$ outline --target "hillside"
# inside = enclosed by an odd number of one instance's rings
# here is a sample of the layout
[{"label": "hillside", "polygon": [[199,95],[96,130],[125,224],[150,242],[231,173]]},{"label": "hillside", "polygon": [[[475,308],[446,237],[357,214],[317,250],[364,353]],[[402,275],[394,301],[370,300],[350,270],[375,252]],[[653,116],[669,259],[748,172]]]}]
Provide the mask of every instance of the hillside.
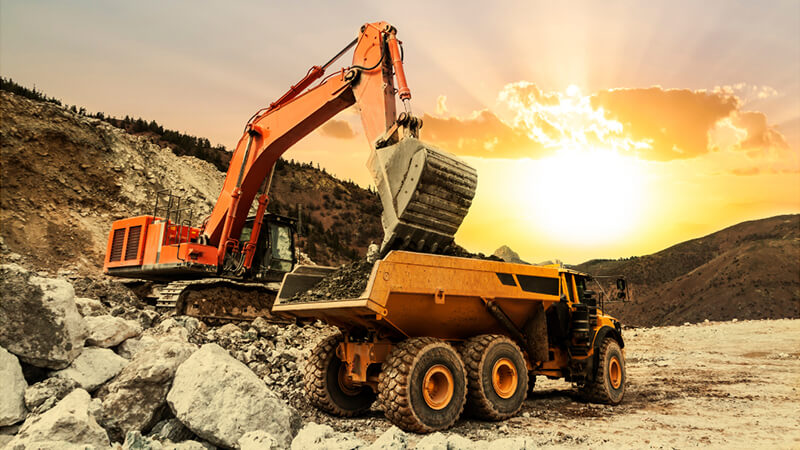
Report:
[{"label": "hillside", "polygon": [[618,260],[591,260],[575,267],[579,270],[596,275],[625,275],[633,287],[634,299],[630,303],[609,305],[609,311],[630,325],[674,325],[705,320],[758,319],[765,318],[800,317],[800,215],[786,215],[741,223],[704,237],[681,243],[651,255]]},{"label": "hillside", "polygon": [[[2,186],[0,197],[0,231],[5,247],[35,268],[53,271],[64,269],[96,275],[102,264],[110,224],[117,219],[151,212],[156,191],[164,189],[186,196],[198,222],[208,215],[220,190],[224,175],[214,165],[191,156],[178,156],[173,149],[157,145],[161,140],[144,135],[133,135],[100,119],[83,115],[57,103],[30,99],[3,90],[0,94],[0,182]],[[370,242],[380,242],[382,235],[379,200],[375,194],[312,167],[281,161],[273,181],[271,211],[296,216],[298,203],[303,204],[304,237],[300,238],[300,247],[321,264],[341,264],[363,254]]]}]

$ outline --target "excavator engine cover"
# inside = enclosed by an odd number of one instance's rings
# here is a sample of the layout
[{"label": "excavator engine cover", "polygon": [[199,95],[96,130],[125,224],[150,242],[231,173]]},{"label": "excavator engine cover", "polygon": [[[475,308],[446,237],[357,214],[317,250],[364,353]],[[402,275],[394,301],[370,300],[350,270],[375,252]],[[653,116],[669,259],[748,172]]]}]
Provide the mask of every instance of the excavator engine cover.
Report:
[{"label": "excavator engine cover", "polygon": [[368,164],[376,184],[383,208],[382,223],[384,230],[384,238],[380,252],[385,255],[388,251],[405,249],[433,253],[444,253],[452,246],[454,237],[469,209],[477,187],[477,173],[475,169],[454,156],[412,137],[405,137],[396,144],[377,149],[372,154]]}]

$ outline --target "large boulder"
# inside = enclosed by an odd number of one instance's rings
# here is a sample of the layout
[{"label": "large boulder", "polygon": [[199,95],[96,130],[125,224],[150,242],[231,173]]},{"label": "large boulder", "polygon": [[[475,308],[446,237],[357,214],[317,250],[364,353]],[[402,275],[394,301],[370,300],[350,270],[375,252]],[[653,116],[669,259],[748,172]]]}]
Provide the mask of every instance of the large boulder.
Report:
[{"label": "large boulder", "polygon": [[111,350],[106,348],[88,347],[76,358],[68,368],[56,372],[52,375],[59,377],[73,379],[82,388],[90,392],[94,391],[107,381],[115,376],[128,364],[128,360],[118,355]]},{"label": "large boulder", "polygon": [[352,450],[366,447],[366,442],[360,439],[354,437],[349,433],[342,433],[334,431],[332,427],[311,422],[305,425],[298,433],[291,444],[291,450],[319,449],[334,450]]},{"label": "large boulder", "polygon": [[73,287],[67,281],[36,276],[16,264],[0,265],[0,295],[3,299],[0,303],[0,345],[19,357],[21,361],[38,367],[60,369],[67,367],[81,352],[87,335],[86,325],[75,304]]},{"label": "large boulder", "polygon": [[288,447],[300,424],[300,419],[296,411],[274,395],[270,389],[246,366],[232,357],[226,350],[215,344],[205,344],[179,367],[172,386],[167,396],[168,403],[177,418],[197,435],[216,445],[237,449],[239,440],[250,431],[263,430],[275,437],[281,445]]},{"label": "large boulder", "polygon": [[63,448],[70,446],[92,446],[98,449],[108,447],[110,442],[107,434],[90,413],[91,396],[83,389],[76,389],[62,400],[54,407],[43,414],[27,420],[20,429],[14,440],[9,443],[7,448],[16,450],[20,449]]},{"label": "large boulder", "polygon": [[165,341],[145,352],[139,352],[121,372],[111,381],[100,388],[96,395],[102,402],[102,416],[100,422],[114,440],[123,440],[128,431],[147,432],[158,420],[166,404],[166,396],[177,368],[198,348],[193,344],[171,341]]},{"label": "large boulder", "polygon": [[50,409],[66,396],[79,387],[78,383],[72,379],[64,378],[52,377],[29,386],[25,392],[25,403],[28,409],[34,414],[40,414]]},{"label": "large boulder", "polygon": [[138,322],[108,315],[94,316],[86,317],[85,320],[89,329],[89,336],[86,341],[87,345],[90,345],[107,348],[116,346],[127,339],[138,336],[142,333],[142,327]]},{"label": "large boulder", "polygon": [[0,427],[12,425],[21,421],[25,418],[27,410],[24,401],[24,396],[27,384],[17,357],[10,353],[5,349],[0,346]]}]

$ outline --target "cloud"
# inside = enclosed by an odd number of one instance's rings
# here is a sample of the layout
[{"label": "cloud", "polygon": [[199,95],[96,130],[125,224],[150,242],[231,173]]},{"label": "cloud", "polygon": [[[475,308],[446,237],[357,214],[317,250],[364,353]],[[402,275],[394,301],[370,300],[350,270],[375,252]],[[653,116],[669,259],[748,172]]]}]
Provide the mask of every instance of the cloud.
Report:
[{"label": "cloud", "polygon": [[709,131],[721,120],[731,115],[739,106],[738,98],[731,95],[684,89],[663,89],[658,86],[644,89],[617,89],[600,91],[592,96],[591,101],[594,108],[603,109],[608,117],[621,123],[625,134],[634,140],[647,142],[650,148],[639,152],[640,156],[649,160],[662,161],[692,158],[709,152]]},{"label": "cloud", "polygon": [[320,132],[322,135],[340,139],[352,139],[356,134],[348,121],[333,119],[327,122],[320,128]]},{"label": "cloud", "polygon": [[473,113],[470,117],[464,118],[452,117],[440,117],[424,113],[423,119],[422,138],[436,146],[461,156],[473,156],[487,158],[506,158],[513,159],[527,157],[531,158],[541,155],[544,148],[541,144],[527,136],[523,131],[512,128],[489,110],[484,110]]},{"label": "cloud", "polygon": [[448,111],[446,104],[447,97],[445,95],[441,95],[437,98],[436,107],[436,114],[440,116],[445,115],[449,112]]},{"label": "cloud", "polygon": [[423,138],[459,155],[489,158],[536,158],[553,154],[562,149],[581,151],[601,150],[633,155],[645,160],[663,162],[723,155],[727,173],[750,175],[758,173],[795,173],[800,165],[800,156],[791,150],[784,135],[768,122],[763,112],[742,110],[743,100],[734,92],[747,92],[756,96],[774,95],[774,89],[764,86],[738,85],[718,87],[711,91],[654,87],[604,90],[585,96],[577,86],[570,86],[564,91],[545,91],[533,83],[522,81],[505,85],[498,95],[499,104],[508,108],[512,121],[506,122],[490,109],[472,112],[468,117],[449,116],[444,94],[437,99],[436,115],[424,114]]}]

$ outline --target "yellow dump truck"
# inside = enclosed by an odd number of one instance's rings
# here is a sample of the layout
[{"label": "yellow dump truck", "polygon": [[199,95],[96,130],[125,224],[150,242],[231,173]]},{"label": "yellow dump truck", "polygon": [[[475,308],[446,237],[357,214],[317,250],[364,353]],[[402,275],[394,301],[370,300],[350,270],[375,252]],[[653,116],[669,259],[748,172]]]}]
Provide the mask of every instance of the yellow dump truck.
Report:
[{"label": "yellow dump truck", "polygon": [[[302,319],[318,319],[341,329],[341,333],[324,340],[311,353],[304,376],[308,399],[318,408],[331,414],[348,417],[365,413],[377,398],[388,419],[404,430],[423,433],[447,429],[464,413],[486,420],[502,420],[517,414],[538,376],[561,378],[574,382],[588,400],[618,405],[625,393],[626,373],[620,322],[602,312],[594,293],[586,288],[589,275],[557,266],[540,266],[399,251],[393,251],[373,265],[364,293],[353,298],[298,301],[298,294],[306,291],[325,275],[325,269],[301,266],[286,275],[272,312]],[[626,295],[625,281],[617,281],[618,296]]]}]

